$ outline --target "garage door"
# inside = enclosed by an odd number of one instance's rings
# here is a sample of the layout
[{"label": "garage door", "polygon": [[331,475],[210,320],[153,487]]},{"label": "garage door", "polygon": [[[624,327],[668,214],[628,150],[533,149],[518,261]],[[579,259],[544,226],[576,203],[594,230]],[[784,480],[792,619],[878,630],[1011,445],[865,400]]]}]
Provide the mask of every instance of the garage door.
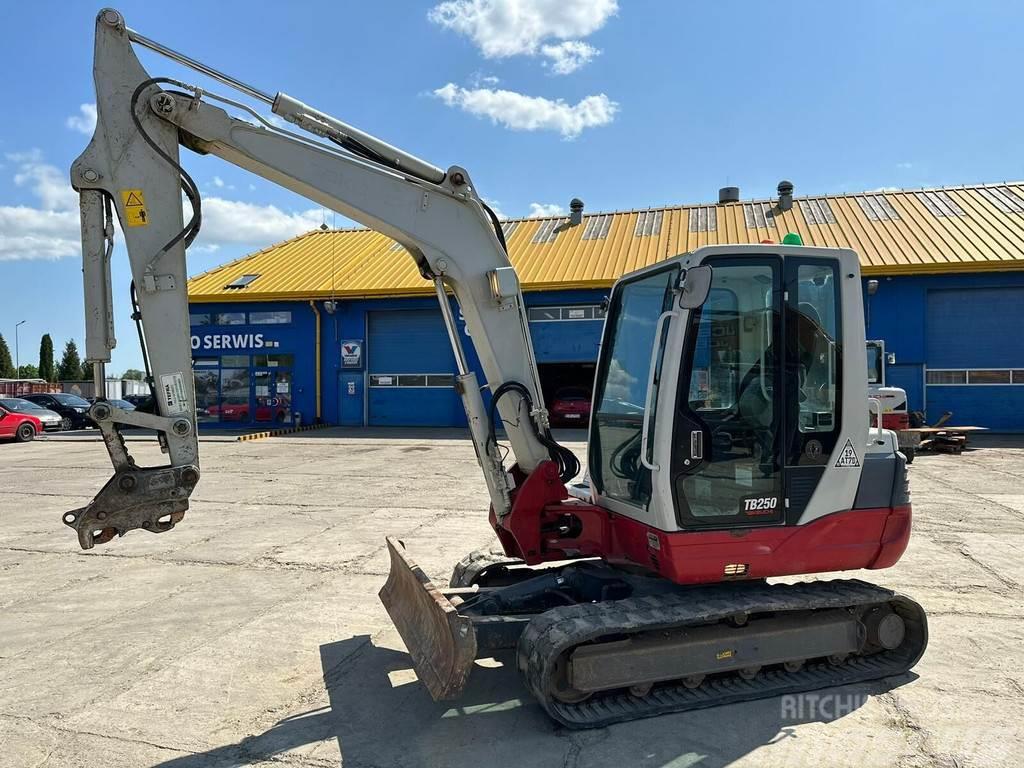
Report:
[{"label": "garage door", "polygon": [[983,289],[930,291],[928,295],[927,338],[926,405],[929,421],[934,421],[946,411],[953,412],[952,424],[986,426],[998,430],[1024,431],[1024,334],[1020,330],[1024,316],[1024,288],[987,288]]},{"label": "garage door", "polygon": [[458,426],[466,424],[461,402],[453,389],[455,362],[439,310],[394,310],[369,313],[367,350],[369,381],[368,398],[369,424],[380,426]]}]

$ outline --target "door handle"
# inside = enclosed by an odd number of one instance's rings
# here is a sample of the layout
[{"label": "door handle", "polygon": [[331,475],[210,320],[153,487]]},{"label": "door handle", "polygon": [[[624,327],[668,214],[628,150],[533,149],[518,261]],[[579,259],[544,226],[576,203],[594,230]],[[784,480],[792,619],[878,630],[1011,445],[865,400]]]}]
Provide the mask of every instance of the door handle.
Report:
[{"label": "door handle", "polygon": [[704,456],[703,445],[703,431],[699,429],[691,430],[691,438],[690,455],[691,459],[697,462],[702,461]]},{"label": "door handle", "polygon": [[640,455],[641,465],[652,471],[660,470],[660,466],[648,459],[648,445],[650,426],[650,420],[657,363],[662,347],[662,337],[664,325],[667,320],[677,316],[678,312],[670,310],[660,314],[656,324],[648,377],[644,413],[642,421]]}]

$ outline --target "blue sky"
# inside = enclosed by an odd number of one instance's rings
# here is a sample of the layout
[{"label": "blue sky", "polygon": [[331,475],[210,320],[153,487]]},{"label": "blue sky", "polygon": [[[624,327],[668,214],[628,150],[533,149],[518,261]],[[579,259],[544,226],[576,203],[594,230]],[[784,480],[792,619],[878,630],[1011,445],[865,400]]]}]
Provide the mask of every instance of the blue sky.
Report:
[{"label": "blue sky", "polygon": [[[581,197],[590,211],[715,200],[720,185],[739,185],[743,198],[771,196],[779,179],[790,178],[802,194],[1022,179],[1024,104],[1019,97],[1019,33],[1024,25],[1024,4],[1009,2],[720,3],[640,0],[457,0],[448,3],[377,0],[373,2],[179,2],[169,3],[120,2],[131,27],[272,93],[281,90],[440,165],[460,164],[470,169],[481,193],[507,215],[522,216]],[[88,141],[93,24],[96,7],[84,2],[38,2],[6,28],[0,54],[7,103],[0,136],[0,330],[13,348],[14,323],[22,319],[22,362],[35,362],[40,334],[50,332],[58,349],[71,337],[82,346],[82,307],[75,199],[66,182],[68,166]],[[313,204],[216,160],[186,153],[182,154],[212,214],[190,257],[191,275],[320,223],[323,214]],[[126,254],[119,248],[114,257],[118,338],[113,371],[141,365],[128,312]],[[150,72],[199,79],[144,51],[140,56]]]}]

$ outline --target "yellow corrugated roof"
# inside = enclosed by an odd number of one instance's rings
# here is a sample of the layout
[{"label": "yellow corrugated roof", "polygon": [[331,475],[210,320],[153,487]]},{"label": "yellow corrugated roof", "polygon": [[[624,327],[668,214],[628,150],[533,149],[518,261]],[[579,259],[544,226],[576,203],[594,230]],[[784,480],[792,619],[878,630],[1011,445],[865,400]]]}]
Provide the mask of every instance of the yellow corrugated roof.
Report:
[{"label": "yellow corrugated roof", "polygon": [[[1024,269],[1024,182],[795,198],[791,211],[773,212],[774,201],[766,200],[657,208],[585,215],[582,225],[561,232],[550,242],[534,242],[539,231],[552,219],[515,219],[505,223],[510,256],[525,290],[608,287],[623,274],[707,244],[778,242],[787,232],[798,232],[807,245],[850,247],[860,254],[863,273],[884,275]],[[397,296],[433,293],[433,287],[421,278],[410,256],[386,236],[366,229],[312,231],[196,276],[189,281],[190,301],[236,301]],[[244,289],[224,288],[243,274],[260,275]]]}]

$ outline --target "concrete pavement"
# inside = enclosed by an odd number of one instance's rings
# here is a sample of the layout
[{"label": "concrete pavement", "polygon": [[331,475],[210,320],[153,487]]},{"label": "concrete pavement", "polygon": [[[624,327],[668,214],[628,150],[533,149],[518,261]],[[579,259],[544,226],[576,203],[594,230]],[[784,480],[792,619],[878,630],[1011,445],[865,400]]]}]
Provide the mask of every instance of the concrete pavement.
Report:
[{"label": "concrete pavement", "polygon": [[[510,662],[481,660],[462,701],[435,705],[412,675],[409,660],[376,595],[388,568],[383,535],[398,535],[431,576],[445,581],[453,563],[467,551],[492,543],[484,508],[485,494],[471,446],[458,432],[368,433],[327,430],[250,442],[209,441],[202,445],[204,475],[185,521],[169,534],[136,532],[90,552],[81,552],[59,514],[86,502],[110,475],[103,446],[85,439],[0,446],[0,734],[0,765],[200,768],[251,765],[369,768],[400,766],[950,766],[1003,766],[1024,758],[1019,712],[1024,701],[1024,449],[1012,440],[957,456],[921,456],[911,468],[916,530],[906,557],[892,570],[858,575],[912,594],[930,613],[931,645],[912,675],[795,702],[772,699],[582,732],[558,729],[532,704]],[[131,441],[140,463],[160,461],[154,445]]]}]

